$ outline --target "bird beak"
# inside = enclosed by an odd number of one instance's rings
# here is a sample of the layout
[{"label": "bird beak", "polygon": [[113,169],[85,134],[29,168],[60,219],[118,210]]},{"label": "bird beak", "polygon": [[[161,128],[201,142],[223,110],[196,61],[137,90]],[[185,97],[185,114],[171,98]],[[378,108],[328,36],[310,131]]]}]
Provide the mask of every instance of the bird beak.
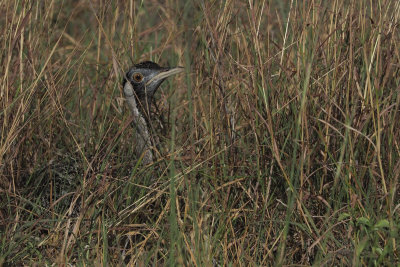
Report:
[{"label": "bird beak", "polygon": [[147,86],[154,82],[159,81],[176,74],[180,73],[184,71],[184,68],[182,67],[175,67],[177,68],[166,69],[162,71],[150,79],[146,84],[146,86]]}]

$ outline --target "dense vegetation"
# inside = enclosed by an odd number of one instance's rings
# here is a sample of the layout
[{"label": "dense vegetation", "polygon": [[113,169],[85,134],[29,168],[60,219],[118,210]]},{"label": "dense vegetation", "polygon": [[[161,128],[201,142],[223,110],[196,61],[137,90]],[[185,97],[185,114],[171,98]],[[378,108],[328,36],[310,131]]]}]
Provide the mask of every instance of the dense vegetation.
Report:
[{"label": "dense vegetation", "polygon": [[[400,197],[399,186],[400,164],[400,2],[388,0],[242,1],[238,0],[184,1],[173,0],[123,1],[90,0],[72,1],[52,0],[20,1],[0,1],[0,200],[0,265],[69,264],[96,266],[115,265],[254,266],[282,265],[375,266],[400,264]],[[123,98],[121,83],[125,71],[133,64],[149,59],[165,66],[184,66],[185,73],[170,78],[157,93],[157,113],[165,127],[156,132],[161,142],[155,163],[145,167],[134,154],[132,118]]]}]

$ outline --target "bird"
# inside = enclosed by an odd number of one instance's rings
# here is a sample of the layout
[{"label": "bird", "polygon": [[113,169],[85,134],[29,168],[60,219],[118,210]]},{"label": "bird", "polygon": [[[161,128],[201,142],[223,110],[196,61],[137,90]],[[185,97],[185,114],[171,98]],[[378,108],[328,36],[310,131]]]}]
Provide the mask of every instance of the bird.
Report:
[{"label": "bird", "polygon": [[183,72],[184,68],[182,67],[160,67],[157,63],[150,61],[146,61],[133,65],[126,73],[123,80],[123,91],[125,98],[133,117],[133,124],[136,129],[134,137],[136,143],[135,150],[136,157],[141,160],[141,164],[148,165],[154,162],[154,156],[151,149],[152,145],[152,141],[150,133],[149,124],[151,123],[150,108],[154,99],[154,95],[161,84],[170,76]]}]

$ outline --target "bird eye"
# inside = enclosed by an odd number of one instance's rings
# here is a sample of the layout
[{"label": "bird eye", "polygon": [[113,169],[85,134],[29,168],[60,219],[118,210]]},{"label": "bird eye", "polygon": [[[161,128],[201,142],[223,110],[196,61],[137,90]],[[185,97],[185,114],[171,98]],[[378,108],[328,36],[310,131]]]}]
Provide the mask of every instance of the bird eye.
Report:
[{"label": "bird eye", "polygon": [[140,73],[134,73],[132,77],[135,82],[142,82],[143,78],[143,75]]}]

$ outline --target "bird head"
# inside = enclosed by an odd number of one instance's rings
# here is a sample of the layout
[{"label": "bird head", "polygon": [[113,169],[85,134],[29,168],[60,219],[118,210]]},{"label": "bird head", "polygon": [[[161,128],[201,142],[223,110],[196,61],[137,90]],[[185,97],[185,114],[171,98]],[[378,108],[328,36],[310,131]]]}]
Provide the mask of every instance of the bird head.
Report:
[{"label": "bird head", "polygon": [[[133,93],[139,101],[147,100],[147,103],[151,103],[151,100],[155,93],[158,88],[165,79],[170,76],[179,73],[183,71],[182,67],[171,68],[165,67],[161,67],[157,64],[150,61],[146,61],[135,65],[127,72],[123,82],[124,87],[124,91],[125,97],[131,97]],[[134,91],[130,90],[126,90],[126,82],[128,82],[131,84]]]}]

